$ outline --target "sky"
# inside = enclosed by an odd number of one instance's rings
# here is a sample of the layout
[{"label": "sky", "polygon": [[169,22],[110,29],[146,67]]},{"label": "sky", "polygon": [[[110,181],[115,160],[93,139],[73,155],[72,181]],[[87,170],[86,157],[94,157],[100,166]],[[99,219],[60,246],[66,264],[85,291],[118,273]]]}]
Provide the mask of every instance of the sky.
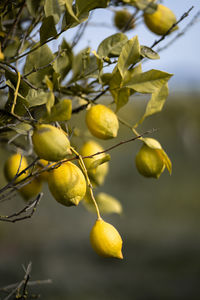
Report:
[{"label": "sky", "polygon": [[[175,43],[160,53],[160,60],[147,61],[143,67],[143,71],[151,69],[159,69],[174,74],[169,84],[174,89],[186,89],[188,88],[196,90],[200,90],[200,14],[198,20],[182,37],[181,37],[175,41]],[[92,50],[97,50],[98,46],[102,40],[111,35],[118,32],[113,25],[113,19],[114,13],[112,9],[96,9],[92,15],[90,20],[91,24],[87,29],[75,50],[77,52],[86,47],[90,46]],[[171,9],[175,14],[178,20],[190,7],[194,6],[193,10],[190,12],[189,17],[185,18],[179,25],[180,31],[184,29],[200,9],[200,0],[167,0],[161,2]],[[148,46],[152,45],[152,43],[160,37],[150,32],[141,21],[133,30],[126,32],[128,38],[138,35],[140,44]],[[168,43],[179,32],[177,31],[171,34],[158,46],[161,47]],[[74,29],[70,29],[63,35],[68,42],[74,35]],[[130,12],[134,12],[134,9],[130,9]],[[99,25],[99,26],[94,26],[94,24]],[[102,23],[104,27],[100,26]]]}]

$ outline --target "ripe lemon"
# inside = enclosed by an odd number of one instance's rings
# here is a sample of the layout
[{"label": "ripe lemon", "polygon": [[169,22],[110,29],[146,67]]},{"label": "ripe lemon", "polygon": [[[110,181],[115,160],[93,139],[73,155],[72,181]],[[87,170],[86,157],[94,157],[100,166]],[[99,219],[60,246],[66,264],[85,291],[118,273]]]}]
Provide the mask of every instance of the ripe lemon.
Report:
[{"label": "ripe lemon", "polygon": [[41,182],[38,178],[34,178],[32,181],[21,188],[20,187],[19,191],[21,195],[26,201],[32,198],[37,196],[40,192],[42,187],[42,183]]},{"label": "ripe lemon", "polygon": [[[40,159],[37,164],[36,168],[39,170],[41,170],[46,166],[49,164],[50,164],[50,162],[43,159]],[[48,179],[49,172],[47,171],[45,171],[41,173],[38,177],[39,180],[43,181],[47,181]]]},{"label": "ripe lemon", "polygon": [[96,253],[101,256],[108,257],[113,257],[121,259],[123,259],[122,251],[122,240],[120,235],[116,229],[115,228],[115,227],[101,219],[98,219],[92,229],[90,234],[90,238],[91,244]]},{"label": "ripe lemon", "polygon": [[[100,165],[95,168],[91,168],[92,165],[94,161],[102,158],[106,155],[103,153],[98,155],[97,155],[92,158],[88,158],[84,159],[84,161],[86,168],[87,168],[89,177],[98,185],[100,185],[104,183],[105,177],[107,175],[108,171],[108,162],[106,162]],[[98,152],[102,152],[104,150],[102,146],[96,142],[92,140],[90,140],[83,144],[83,145],[80,151],[80,154],[83,156],[87,156],[92,155]]]},{"label": "ripe lemon", "polygon": [[[144,13],[144,21],[147,27],[153,32],[158,35],[164,35],[171,27],[175,22],[176,24],[176,17],[172,11],[167,7],[161,4],[158,4],[157,9],[154,13],[150,14]],[[176,27],[174,27],[172,31],[179,29],[177,25]]]},{"label": "ripe lemon", "polygon": [[[10,181],[19,173],[25,169],[28,165],[28,163],[25,157],[22,157],[22,159],[21,159],[21,155],[18,153],[11,155],[7,160],[4,167],[4,173],[7,180]],[[35,196],[41,191],[42,185],[40,181],[36,178],[34,178],[31,182],[19,189],[19,192],[25,200],[29,200],[31,198]],[[19,183],[20,181],[25,179],[29,174],[28,170],[15,179],[15,183]]]},{"label": "ripe lemon", "polygon": [[126,29],[127,30],[133,29],[135,27],[134,20],[132,17],[132,15],[128,10],[124,9],[122,10],[116,11],[114,17],[114,25],[120,30]]},{"label": "ripe lemon", "polygon": [[150,177],[159,178],[161,174],[164,170],[165,169],[165,165],[162,159],[159,154],[157,149],[153,149],[149,147],[144,143],[143,145],[137,154],[135,159],[136,165],[137,168],[140,174],[146,177]]},{"label": "ripe lemon", "polygon": [[85,195],[86,191],[86,183],[85,178],[81,170],[74,164],[70,162],[65,162],[60,166],[50,171],[48,177],[48,182],[49,188],[52,194],[57,201],[62,204],[66,206],[78,205]]},{"label": "ripe lemon", "polygon": [[[25,157],[18,153],[15,153],[8,158],[4,166],[4,173],[7,180],[8,181],[14,180],[13,179],[14,177],[26,168],[27,168],[28,164],[28,163]],[[22,180],[27,177],[28,173],[28,169],[26,172],[22,174],[18,177],[15,180],[16,183]],[[20,169],[19,167],[20,165]]]},{"label": "ripe lemon", "polygon": [[70,143],[65,132],[63,130],[48,124],[43,124],[39,125],[36,125],[36,126],[33,132],[32,138],[34,149],[37,155],[41,158],[48,161],[58,161],[63,159],[69,154],[71,154],[70,145]]},{"label": "ripe lemon", "polygon": [[91,133],[96,137],[102,139],[108,139],[113,138],[117,136],[119,126],[118,119],[114,112],[110,109],[104,105],[100,104],[91,107],[86,113],[86,123]]}]

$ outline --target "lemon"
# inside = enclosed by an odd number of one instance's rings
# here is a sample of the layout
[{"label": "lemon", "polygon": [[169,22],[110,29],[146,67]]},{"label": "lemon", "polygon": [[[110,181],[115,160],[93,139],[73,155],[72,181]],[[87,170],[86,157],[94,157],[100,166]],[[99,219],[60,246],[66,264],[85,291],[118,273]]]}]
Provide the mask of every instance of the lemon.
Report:
[{"label": "lemon", "polygon": [[74,164],[70,162],[65,162],[60,166],[50,171],[48,177],[48,182],[49,188],[52,194],[57,201],[62,204],[66,206],[78,205],[85,195],[86,191],[86,183],[85,178],[81,170]]},{"label": "lemon", "polygon": [[[12,155],[7,159],[7,160],[4,167],[4,173],[7,180],[10,181],[19,173],[25,169],[29,165],[26,159],[23,155],[21,159],[21,154],[17,153]],[[31,198],[35,196],[41,191],[42,185],[40,181],[36,178],[34,178],[31,182],[24,186],[19,189],[19,192],[25,200],[29,200]],[[25,179],[29,174],[28,170],[15,179],[15,183],[19,183],[20,181]]]},{"label": "lemon", "polygon": [[121,259],[123,258],[122,251],[122,239],[119,233],[115,228],[115,227],[101,219],[98,219],[92,229],[90,234],[90,238],[91,244],[96,253],[101,256],[108,257],[113,257]]},{"label": "lemon", "polygon": [[114,25],[120,30],[126,29],[127,30],[133,29],[135,27],[134,20],[132,17],[132,15],[128,10],[124,9],[122,10],[116,11],[114,17]]},{"label": "lemon", "polygon": [[[171,26],[177,22],[176,17],[172,11],[167,7],[161,4],[159,4],[157,5],[157,9],[154,13],[150,14],[144,13],[144,21],[147,27],[153,32],[158,35],[164,35],[171,27]],[[179,29],[177,25],[176,27],[174,27],[172,31]]]},{"label": "lemon", "polygon": [[39,179],[35,178],[33,180],[21,188],[20,187],[19,191],[21,195],[24,199],[24,200],[28,200],[32,198],[37,196],[40,192],[42,187],[42,184]]},{"label": "lemon", "polygon": [[162,159],[159,154],[158,149],[153,149],[149,147],[144,143],[140,150],[139,151],[136,156],[135,163],[136,161],[136,166],[140,174],[146,177],[150,177],[159,178],[161,174],[164,170],[165,169],[165,165]]},{"label": "lemon", "polygon": [[[8,181],[14,180],[13,179],[14,177],[26,168],[29,166],[25,157],[18,153],[15,153],[8,158],[4,166],[4,173],[7,180]],[[25,178],[26,178],[28,174],[28,170],[15,179],[15,183],[19,182]]]},{"label": "lemon", "polygon": [[48,124],[43,124],[39,125],[36,125],[36,126],[33,132],[32,138],[34,149],[37,155],[42,159],[49,161],[58,161],[63,159],[69,154],[71,154],[70,145],[70,143],[65,132],[63,130]]},{"label": "lemon", "polygon": [[[102,158],[105,157],[105,153],[103,153],[98,155],[97,155],[92,158],[88,158],[84,159],[84,161],[86,168],[87,168],[89,177],[98,185],[102,185],[104,182],[106,174],[107,176],[108,170],[108,162],[106,162],[100,165],[95,168],[91,168],[92,164],[97,160]],[[81,149],[80,150],[80,154],[83,156],[89,156],[94,154],[98,152],[102,152],[104,150],[102,146],[98,143],[92,140],[90,140],[83,144],[83,145]]]},{"label": "lemon", "polygon": [[118,119],[114,112],[110,109],[104,105],[100,104],[91,107],[86,113],[86,123],[91,133],[96,137],[102,139],[108,139],[116,137],[118,132],[119,126]]},{"label": "lemon", "polygon": [[[50,164],[50,162],[43,159],[40,159],[37,164],[36,168],[40,171],[41,170],[46,166],[49,164]],[[45,171],[40,174],[38,179],[42,181],[47,181],[48,179],[49,172],[47,171]]]}]

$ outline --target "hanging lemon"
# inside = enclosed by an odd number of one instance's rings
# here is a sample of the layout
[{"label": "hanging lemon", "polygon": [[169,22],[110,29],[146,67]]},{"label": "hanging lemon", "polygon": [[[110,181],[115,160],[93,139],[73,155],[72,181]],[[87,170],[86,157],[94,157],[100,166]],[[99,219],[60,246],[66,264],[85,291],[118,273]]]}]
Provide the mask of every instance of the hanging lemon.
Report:
[{"label": "hanging lemon", "polygon": [[[38,160],[36,168],[40,171],[41,170],[49,164],[50,164],[50,162],[43,159],[39,159],[41,160]],[[40,174],[38,179],[42,181],[47,181],[48,179],[49,172],[47,171],[45,171]]]},{"label": "hanging lemon", "polygon": [[148,146],[144,143],[140,150],[139,151],[136,156],[135,163],[136,161],[136,166],[140,174],[146,177],[150,177],[159,178],[161,174],[164,170],[165,168],[165,166],[164,162],[162,158],[159,154],[159,149],[154,149]]},{"label": "hanging lemon", "polygon": [[[14,180],[13,179],[14,177],[28,167],[28,163],[25,157],[18,153],[15,153],[8,158],[4,166],[4,173],[7,180],[8,181]],[[28,169],[26,172],[22,174],[18,177],[15,180],[16,183],[22,180],[27,177],[28,173]]]},{"label": "hanging lemon", "polygon": [[[158,35],[164,35],[172,26],[174,24],[177,22],[175,14],[167,7],[161,4],[159,4],[157,5],[157,9],[154,13],[150,14],[148,13],[144,13],[144,21],[147,27],[154,33]],[[178,26],[175,26],[172,31],[174,31],[178,29]]]},{"label": "hanging lemon", "polygon": [[112,257],[116,258],[123,259],[122,250],[122,241],[121,237],[119,233],[115,228],[115,227],[101,219],[98,219],[92,229],[90,234],[90,238],[91,244],[96,253],[101,256],[108,257]]},{"label": "hanging lemon", "polygon": [[85,178],[81,170],[74,164],[70,162],[66,162],[59,166],[60,167],[54,169],[49,172],[48,181],[49,188],[52,194],[57,201],[62,204],[66,206],[78,205],[85,195],[86,191],[86,183]]},{"label": "hanging lemon", "polygon": [[19,191],[21,195],[26,201],[32,198],[37,196],[40,192],[42,187],[42,183],[41,182],[38,178],[34,178],[31,182],[27,183],[26,185],[19,189]]},{"label": "hanging lemon", "polygon": [[[90,158],[83,159],[86,167],[87,168],[89,177],[98,185],[102,185],[104,182],[106,174],[107,176],[108,170],[108,162],[106,162],[100,165],[95,168],[92,168],[92,164],[96,161],[105,157],[105,153],[103,153]],[[80,154],[83,156],[89,156],[94,154],[98,152],[102,152],[104,150],[102,146],[96,142],[92,140],[89,140],[83,145],[80,151]]]},{"label": "hanging lemon", "polygon": [[100,104],[91,107],[86,113],[86,123],[91,133],[96,137],[102,139],[110,139],[116,137],[118,132],[119,126],[118,119],[115,113],[110,109],[104,105]]},{"label": "hanging lemon", "polygon": [[48,161],[58,161],[63,159],[69,154],[71,154],[70,145],[67,135],[63,130],[54,126],[47,124],[39,124],[41,125],[36,125],[36,126],[33,132],[32,138],[34,149],[37,155],[41,158]]},{"label": "hanging lemon", "polygon": [[125,30],[123,29],[129,30],[134,28],[135,26],[134,22],[134,18],[133,18],[131,13],[128,10],[124,9],[123,10],[119,10],[115,12],[114,19],[114,25],[120,30]]}]

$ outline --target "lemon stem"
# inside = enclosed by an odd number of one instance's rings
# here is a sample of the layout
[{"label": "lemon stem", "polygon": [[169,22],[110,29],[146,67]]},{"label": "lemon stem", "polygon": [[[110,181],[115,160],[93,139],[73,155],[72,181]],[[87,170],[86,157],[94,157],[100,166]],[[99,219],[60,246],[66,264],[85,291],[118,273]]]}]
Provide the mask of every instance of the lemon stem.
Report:
[{"label": "lemon stem", "polygon": [[136,130],[134,127],[135,126],[133,126],[124,120],[120,117],[118,115],[118,118],[119,122],[127,127],[138,137],[140,137],[138,138],[142,140],[144,138],[142,137],[141,136]]},{"label": "lemon stem", "polygon": [[13,103],[11,108],[11,112],[14,116],[15,115],[14,111],[15,109],[17,98],[19,88],[20,84],[21,76],[20,72],[17,72],[18,79],[17,80],[16,90],[15,90]]},{"label": "lemon stem", "polygon": [[92,185],[88,175],[88,173],[83,160],[81,155],[72,147],[70,147],[71,151],[78,157],[79,164],[86,178],[87,183],[90,193],[91,197],[95,207],[97,215],[97,219],[99,220],[102,219],[100,213],[99,208],[96,201],[94,196],[93,191]]}]

